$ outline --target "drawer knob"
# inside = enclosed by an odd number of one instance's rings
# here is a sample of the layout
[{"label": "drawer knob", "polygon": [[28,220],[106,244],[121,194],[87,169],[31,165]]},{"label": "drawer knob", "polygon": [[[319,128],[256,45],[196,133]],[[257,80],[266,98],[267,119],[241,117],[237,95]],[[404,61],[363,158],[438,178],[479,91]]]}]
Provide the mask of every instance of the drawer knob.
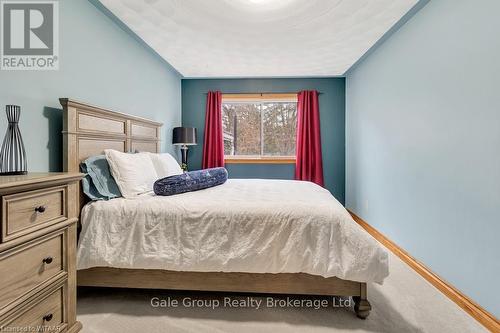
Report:
[{"label": "drawer knob", "polygon": [[39,206],[35,208],[35,212],[40,213],[44,213],[46,209],[46,207],[42,205],[43,206]]},{"label": "drawer knob", "polygon": [[50,257],[47,257],[42,260],[43,262],[43,263],[47,264],[51,264],[53,260],[53,258],[49,256]]},{"label": "drawer knob", "polygon": [[53,314],[51,313],[49,314],[48,314],[43,317],[43,321],[44,321],[48,322],[52,320],[53,316]]}]

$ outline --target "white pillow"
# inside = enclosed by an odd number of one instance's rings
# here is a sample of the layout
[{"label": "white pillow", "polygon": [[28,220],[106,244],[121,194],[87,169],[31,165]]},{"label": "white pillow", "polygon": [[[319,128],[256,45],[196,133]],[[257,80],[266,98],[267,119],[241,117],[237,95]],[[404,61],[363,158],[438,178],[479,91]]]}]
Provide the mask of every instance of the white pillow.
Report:
[{"label": "white pillow", "polygon": [[179,164],[176,160],[171,154],[167,153],[158,154],[152,153],[148,153],[154,166],[159,179],[175,175],[179,175],[183,173],[183,172]]},{"label": "white pillow", "polygon": [[110,149],[106,149],[104,152],[110,168],[110,170],[124,198],[133,198],[140,194],[153,190],[153,183],[159,178],[150,157],[148,153],[141,153],[133,154],[125,153]]}]

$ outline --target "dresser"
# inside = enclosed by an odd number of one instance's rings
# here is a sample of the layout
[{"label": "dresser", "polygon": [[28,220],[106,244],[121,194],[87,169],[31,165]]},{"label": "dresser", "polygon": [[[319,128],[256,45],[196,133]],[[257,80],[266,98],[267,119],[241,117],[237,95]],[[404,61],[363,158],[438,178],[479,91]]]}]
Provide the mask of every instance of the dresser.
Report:
[{"label": "dresser", "polygon": [[0,332],[79,332],[81,325],[76,319],[76,234],[79,211],[78,202],[78,184],[83,175],[78,173],[31,173],[21,176],[0,176]]}]

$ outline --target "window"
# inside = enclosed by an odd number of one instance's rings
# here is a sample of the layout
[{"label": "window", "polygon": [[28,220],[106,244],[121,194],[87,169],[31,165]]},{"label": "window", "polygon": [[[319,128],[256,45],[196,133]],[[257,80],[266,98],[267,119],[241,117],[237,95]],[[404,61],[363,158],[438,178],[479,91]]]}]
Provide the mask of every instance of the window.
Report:
[{"label": "window", "polygon": [[297,94],[239,94],[237,95],[223,95],[222,108],[222,113],[224,144],[224,150],[227,163],[253,163],[257,162],[268,163],[295,163],[295,157],[297,112]]}]

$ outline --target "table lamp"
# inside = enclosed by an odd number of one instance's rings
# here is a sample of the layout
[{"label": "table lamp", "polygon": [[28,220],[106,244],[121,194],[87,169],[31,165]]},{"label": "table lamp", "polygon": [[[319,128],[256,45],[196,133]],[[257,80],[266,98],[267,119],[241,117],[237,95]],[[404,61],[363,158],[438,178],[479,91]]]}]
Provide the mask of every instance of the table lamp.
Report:
[{"label": "table lamp", "polygon": [[181,167],[184,171],[188,171],[188,146],[197,144],[197,129],[190,127],[177,127],[173,129],[173,139],[172,143],[175,145],[181,145],[182,161]]}]

